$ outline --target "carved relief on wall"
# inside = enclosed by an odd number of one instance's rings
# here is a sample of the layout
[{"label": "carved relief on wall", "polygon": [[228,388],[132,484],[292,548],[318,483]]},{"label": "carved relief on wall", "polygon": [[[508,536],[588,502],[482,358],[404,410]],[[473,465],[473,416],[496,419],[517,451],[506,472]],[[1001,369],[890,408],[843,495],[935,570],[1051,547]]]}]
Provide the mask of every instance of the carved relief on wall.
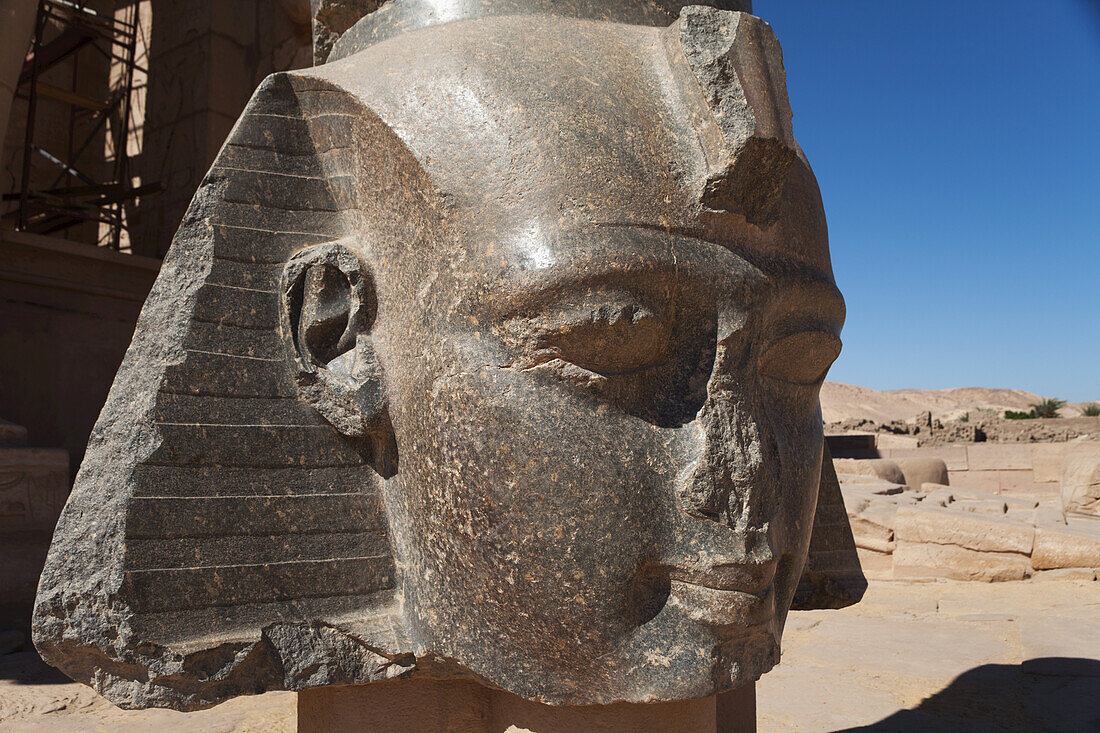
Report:
[{"label": "carved relief on wall", "polygon": [[0,531],[10,530],[39,529],[52,530],[65,502],[69,490],[68,455],[66,451],[59,449],[21,448],[0,448]]}]

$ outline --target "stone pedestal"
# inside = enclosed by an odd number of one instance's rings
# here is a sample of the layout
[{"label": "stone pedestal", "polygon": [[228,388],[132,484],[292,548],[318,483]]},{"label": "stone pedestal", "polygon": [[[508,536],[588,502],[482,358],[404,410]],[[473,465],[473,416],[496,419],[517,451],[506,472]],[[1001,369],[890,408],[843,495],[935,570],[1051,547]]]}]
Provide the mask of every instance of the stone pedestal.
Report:
[{"label": "stone pedestal", "polygon": [[323,687],[302,691],[298,697],[298,733],[377,733],[395,731],[417,731],[421,733],[636,733],[755,733],[755,684],[728,693],[691,701],[650,704],[617,704],[605,706],[555,707],[530,702],[509,693],[489,689],[471,681],[393,680],[366,686]]}]

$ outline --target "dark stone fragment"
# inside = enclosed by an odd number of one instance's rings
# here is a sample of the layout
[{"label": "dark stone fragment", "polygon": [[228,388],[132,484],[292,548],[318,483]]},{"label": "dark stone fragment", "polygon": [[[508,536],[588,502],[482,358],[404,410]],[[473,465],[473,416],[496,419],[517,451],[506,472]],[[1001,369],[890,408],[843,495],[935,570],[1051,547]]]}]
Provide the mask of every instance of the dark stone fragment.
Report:
[{"label": "dark stone fragment", "polygon": [[796,591],[792,605],[792,610],[829,609],[843,608],[857,603],[866,591],[867,583],[860,566],[852,531],[844,506],[840,485],[833,464],[828,443],[823,450],[820,487],[806,566]]},{"label": "dark stone fragment", "polygon": [[143,311],[54,537],[37,598],[33,638],[44,658],[123,706],[193,709],[264,690],[365,683],[400,675],[477,679],[531,699],[565,706],[692,699],[742,687],[775,666],[787,609],[854,603],[862,588],[847,520],[823,442],[817,389],[837,351],[845,309],[832,277],[820,192],[793,135],[779,47],[769,27],[734,1],[699,7],[663,0],[395,0],[385,3],[322,0],[314,4],[319,53],[334,60],[315,69],[275,75],[262,82],[191,204]]}]

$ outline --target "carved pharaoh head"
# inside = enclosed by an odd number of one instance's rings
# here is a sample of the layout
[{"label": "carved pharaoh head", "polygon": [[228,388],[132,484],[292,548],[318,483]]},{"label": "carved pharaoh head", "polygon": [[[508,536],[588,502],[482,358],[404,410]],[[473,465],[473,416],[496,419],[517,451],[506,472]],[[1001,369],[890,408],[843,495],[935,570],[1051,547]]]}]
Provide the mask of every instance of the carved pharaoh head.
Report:
[{"label": "carved pharaoh head", "polygon": [[838,350],[844,307],[832,278],[824,216],[816,181],[792,135],[780,50],[768,25],[747,13],[636,2],[556,4],[552,15],[536,2],[479,3],[482,13],[424,15],[420,3],[396,0],[346,32],[323,67],[270,77],[257,91],[195,199],[145,308],[57,533],[39,593],[35,641],[47,658],[123,705],[195,708],[252,691],[364,682],[401,674],[467,674],[529,698],[562,705],[702,697],[753,680],[777,662],[782,628],[805,563],[818,497],[823,438],[817,390]]}]

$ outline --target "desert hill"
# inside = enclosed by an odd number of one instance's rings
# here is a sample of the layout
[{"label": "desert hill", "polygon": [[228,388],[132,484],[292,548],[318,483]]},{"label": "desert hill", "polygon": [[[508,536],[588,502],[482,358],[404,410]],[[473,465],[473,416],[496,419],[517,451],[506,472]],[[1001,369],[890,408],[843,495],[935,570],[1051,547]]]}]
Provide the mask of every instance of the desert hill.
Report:
[{"label": "desert hill", "polygon": [[[991,410],[999,417],[1006,410],[1026,411],[1032,404],[1042,400],[1041,396],[1021,390],[972,387],[937,390],[906,389],[883,391],[835,382],[825,382],[821,391],[822,417],[827,424],[851,419],[866,419],[881,423],[888,423],[895,420],[908,420],[925,411],[931,411],[935,417],[944,420],[956,419],[965,413]],[[1083,403],[1070,403],[1061,411],[1064,416],[1078,416]]]}]

